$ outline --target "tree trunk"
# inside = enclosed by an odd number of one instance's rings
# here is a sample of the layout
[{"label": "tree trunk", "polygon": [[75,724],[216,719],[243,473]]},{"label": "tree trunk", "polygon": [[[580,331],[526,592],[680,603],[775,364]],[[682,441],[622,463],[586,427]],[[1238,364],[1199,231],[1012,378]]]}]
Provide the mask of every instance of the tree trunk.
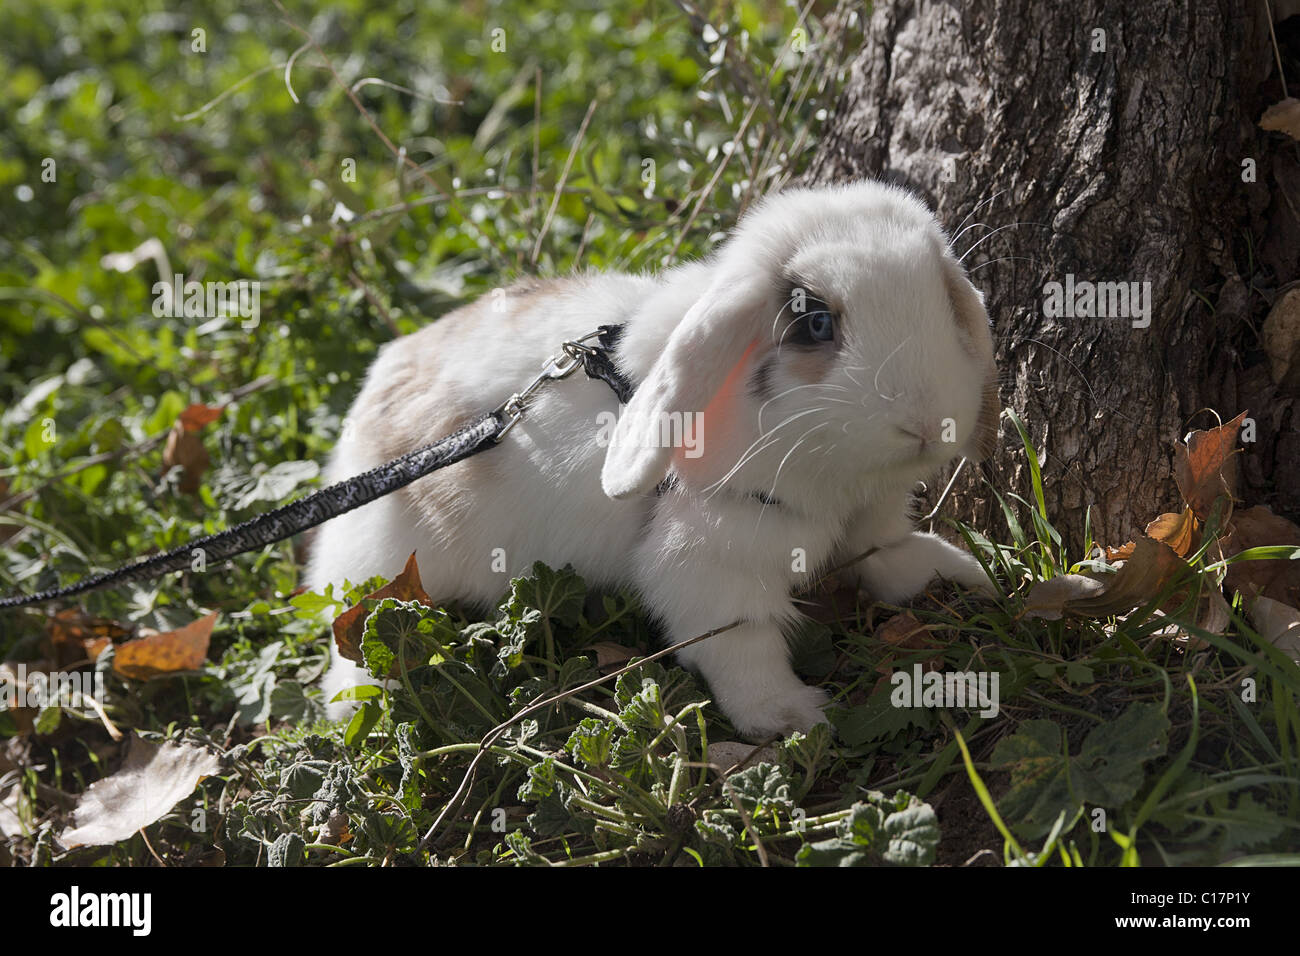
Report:
[{"label": "tree trunk", "polygon": [[[981,0],[969,3],[881,0],[805,182],[825,182],[867,176],[904,183],[925,197],[954,236],[994,321],[1004,401],[1024,419],[1042,459],[1049,516],[1077,548],[1089,510],[1094,540],[1116,545],[1141,533],[1148,520],[1180,505],[1171,465],[1174,444],[1190,428],[1216,424],[1207,407],[1227,418],[1248,407],[1256,430],[1242,457],[1241,498],[1292,516],[1300,512],[1300,443],[1293,390],[1276,386],[1258,332],[1280,288],[1300,276],[1300,172],[1295,141],[1255,125],[1265,108],[1284,97],[1263,0],[1082,0],[1068,5],[1031,0]],[[1014,430],[1004,426],[998,451],[986,465],[965,471],[944,511],[998,533],[998,508],[987,486],[1028,495],[1026,459]],[[1067,287],[1078,282],[1150,283],[1150,325],[1137,318],[1048,317],[1044,303],[1054,281]],[[1300,16],[1277,24],[1281,56],[1293,84],[1300,87]]]}]

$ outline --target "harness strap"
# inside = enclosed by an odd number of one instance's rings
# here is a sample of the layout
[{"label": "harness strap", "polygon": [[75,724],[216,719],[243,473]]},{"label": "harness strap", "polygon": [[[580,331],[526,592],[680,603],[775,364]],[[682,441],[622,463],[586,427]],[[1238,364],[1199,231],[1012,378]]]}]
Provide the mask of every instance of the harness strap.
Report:
[{"label": "harness strap", "polygon": [[[522,412],[518,408],[508,413],[500,408],[447,436],[373,469],[241,523],[225,531],[199,538],[185,545],[106,572],[95,574],[69,586],[0,599],[0,609],[21,607],[79,594],[98,588],[189,569],[198,550],[206,561],[219,561],[281,541],[376,500],[427,475],[494,446]],[[583,346],[582,365],[589,376],[606,382],[624,404],[635,389],[618,371],[607,351],[616,345],[622,326],[601,327],[597,346]]]},{"label": "harness strap", "polygon": [[610,354],[617,346],[623,332],[623,326],[606,326],[601,328],[599,338],[600,348],[587,351],[583,354],[583,369],[589,377],[602,380],[613,390],[621,403],[626,404],[630,400],[635,388],[613,364]]}]

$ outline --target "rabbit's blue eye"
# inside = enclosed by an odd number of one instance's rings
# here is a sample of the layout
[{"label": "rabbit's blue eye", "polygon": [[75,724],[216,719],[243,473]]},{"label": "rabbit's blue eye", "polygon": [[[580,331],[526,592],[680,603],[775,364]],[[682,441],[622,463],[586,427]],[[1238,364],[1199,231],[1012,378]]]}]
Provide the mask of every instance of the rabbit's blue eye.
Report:
[{"label": "rabbit's blue eye", "polygon": [[821,342],[831,341],[834,336],[834,316],[828,311],[823,310],[809,313],[806,317],[805,321],[810,339]]},{"label": "rabbit's blue eye", "polygon": [[783,335],[783,343],[807,347],[818,347],[835,339],[835,314],[827,302],[798,285],[791,287],[787,306],[792,314],[792,321]]}]

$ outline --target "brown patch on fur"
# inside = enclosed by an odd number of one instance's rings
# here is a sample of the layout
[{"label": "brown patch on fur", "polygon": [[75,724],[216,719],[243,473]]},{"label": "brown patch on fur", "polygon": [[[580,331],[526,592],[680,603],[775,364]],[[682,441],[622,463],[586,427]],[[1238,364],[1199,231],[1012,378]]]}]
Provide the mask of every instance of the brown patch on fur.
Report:
[{"label": "brown patch on fur", "polygon": [[834,360],[834,350],[827,348],[807,349],[788,347],[782,350],[782,365],[787,368],[793,376],[808,384],[815,384],[824,380]]},{"label": "brown patch on fur", "polygon": [[[448,383],[444,343],[458,339],[470,323],[489,323],[503,338],[521,333],[525,316],[537,305],[536,297],[564,295],[582,283],[567,278],[550,280],[524,279],[495,294],[491,292],[453,311],[387,347],[372,370],[364,403],[354,406],[352,413],[358,440],[364,440],[371,466],[389,461],[476,422],[492,407],[483,395],[467,394]],[[497,482],[497,467],[492,455],[477,455],[457,464],[455,468],[425,476],[396,493],[410,511],[412,521],[436,519],[443,528],[454,527],[457,514],[467,514],[483,504],[476,499]]]}]

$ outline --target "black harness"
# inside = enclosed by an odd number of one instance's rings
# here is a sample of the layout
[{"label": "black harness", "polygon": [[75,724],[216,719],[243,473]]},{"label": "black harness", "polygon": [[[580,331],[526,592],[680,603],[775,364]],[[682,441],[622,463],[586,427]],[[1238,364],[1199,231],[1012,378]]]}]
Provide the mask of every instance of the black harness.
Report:
[{"label": "black harness", "polygon": [[475,422],[431,444],[412,451],[388,463],[239,524],[223,532],[199,538],[183,546],[116,569],[90,576],[70,586],[0,599],[0,609],[21,607],[80,594],[94,589],[189,569],[200,551],[205,561],[220,561],[286,539],[385,496],[437,470],[473,456],[498,443],[522,415],[530,394],[549,381],[565,378],[580,366],[590,378],[606,382],[623,405],[631,398],[635,386],[619,372],[610,355],[621,335],[622,326],[603,326],[582,338],[562,344],[562,352],[549,360],[543,371],[530,385]]}]

